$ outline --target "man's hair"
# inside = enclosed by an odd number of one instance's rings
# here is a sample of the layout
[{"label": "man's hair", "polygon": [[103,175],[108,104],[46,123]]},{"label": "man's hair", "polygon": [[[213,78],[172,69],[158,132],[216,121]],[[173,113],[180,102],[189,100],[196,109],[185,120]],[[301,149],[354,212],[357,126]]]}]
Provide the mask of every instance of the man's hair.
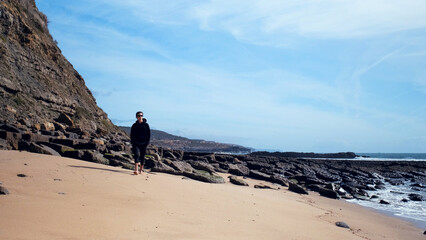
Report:
[{"label": "man's hair", "polygon": [[138,111],[136,114],[136,118],[138,114],[141,113],[143,116],[143,112],[142,111]]}]

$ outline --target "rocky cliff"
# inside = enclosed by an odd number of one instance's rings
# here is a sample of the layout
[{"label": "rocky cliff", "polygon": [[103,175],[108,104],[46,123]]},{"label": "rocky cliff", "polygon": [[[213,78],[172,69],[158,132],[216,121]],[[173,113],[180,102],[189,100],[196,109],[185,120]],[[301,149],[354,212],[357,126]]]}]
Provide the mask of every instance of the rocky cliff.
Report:
[{"label": "rocky cliff", "polygon": [[0,0],[0,120],[6,123],[19,121],[29,125],[46,122],[59,117],[61,113],[71,117],[76,127],[92,134],[100,133],[104,134],[117,129],[108,118],[107,114],[98,107],[92,94],[86,86],[83,78],[73,67],[62,54],[55,41],[49,33],[47,17],[37,9],[34,0]]}]

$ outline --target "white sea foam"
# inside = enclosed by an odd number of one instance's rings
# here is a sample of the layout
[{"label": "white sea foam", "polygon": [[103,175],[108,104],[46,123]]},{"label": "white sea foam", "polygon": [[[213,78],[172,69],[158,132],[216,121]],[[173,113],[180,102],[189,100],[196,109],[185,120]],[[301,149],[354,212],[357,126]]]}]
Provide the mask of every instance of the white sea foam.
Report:
[{"label": "white sea foam", "polygon": [[[394,186],[388,183],[385,183],[385,189],[374,191],[367,191],[370,196],[375,195],[379,198],[374,198],[369,201],[352,199],[347,201],[353,202],[363,206],[374,208],[396,216],[405,218],[412,221],[414,223],[419,227],[426,228],[426,201],[410,201],[408,195],[412,193],[421,195],[426,200],[426,188],[416,188],[421,191],[414,190],[410,185],[413,183],[407,181],[402,185]],[[389,205],[380,203],[380,200],[385,200],[390,203]],[[408,202],[402,202],[403,198],[409,200]]]}]

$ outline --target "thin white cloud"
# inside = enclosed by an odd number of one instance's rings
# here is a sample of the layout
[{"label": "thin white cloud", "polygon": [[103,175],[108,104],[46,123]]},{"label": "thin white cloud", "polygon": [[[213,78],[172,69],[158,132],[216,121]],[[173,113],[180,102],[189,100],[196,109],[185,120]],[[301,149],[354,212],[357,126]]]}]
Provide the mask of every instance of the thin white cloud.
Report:
[{"label": "thin white cloud", "polygon": [[353,0],[332,0],[318,1],[314,0],[306,1],[289,0],[285,1],[279,0],[273,0],[260,2],[255,0],[238,1],[234,0],[213,0],[194,8],[191,13],[193,18],[197,20],[202,28],[210,30],[222,30],[230,32],[238,39],[242,39],[251,42],[259,42],[277,45],[290,39],[295,36],[302,36],[324,38],[346,38],[375,36],[399,31],[422,28],[426,28],[426,19],[423,15],[426,11],[426,2],[419,0],[410,0],[406,1],[396,0],[379,0],[375,1]]},{"label": "thin white cloud", "polygon": [[[93,14],[111,14],[111,11],[103,12],[101,7],[106,5],[111,6],[115,9],[127,9],[130,14],[144,20],[166,24],[187,24],[191,21],[197,21],[202,28],[212,30],[225,30],[238,35],[261,33],[266,35],[283,34],[291,34],[331,38],[342,38],[378,35],[398,31],[422,28],[426,28],[426,19],[423,15],[426,11],[426,2],[422,0],[378,0],[374,1],[358,0],[307,0],[303,1],[293,0],[270,0],[266,1],[248,0],[241,1],[237,0],[207,0],[201,1],[179,0],[172,1],[162,0],[155,1],[143,0],[92,0],[91,5],[97,10]],[[74,6],[82,11],[88,9],[87,4],[80,7]]]}]

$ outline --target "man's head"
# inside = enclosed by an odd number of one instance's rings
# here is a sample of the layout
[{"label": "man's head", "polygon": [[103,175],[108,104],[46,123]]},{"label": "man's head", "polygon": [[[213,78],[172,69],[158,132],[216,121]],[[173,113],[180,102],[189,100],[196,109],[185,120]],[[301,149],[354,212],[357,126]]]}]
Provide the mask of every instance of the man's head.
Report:
[{"label": "man's head", "polygon": [[138,111],[136,114],[136,117],[139,122],[141,122],[143,119],[143,112],[142,111]]}]

